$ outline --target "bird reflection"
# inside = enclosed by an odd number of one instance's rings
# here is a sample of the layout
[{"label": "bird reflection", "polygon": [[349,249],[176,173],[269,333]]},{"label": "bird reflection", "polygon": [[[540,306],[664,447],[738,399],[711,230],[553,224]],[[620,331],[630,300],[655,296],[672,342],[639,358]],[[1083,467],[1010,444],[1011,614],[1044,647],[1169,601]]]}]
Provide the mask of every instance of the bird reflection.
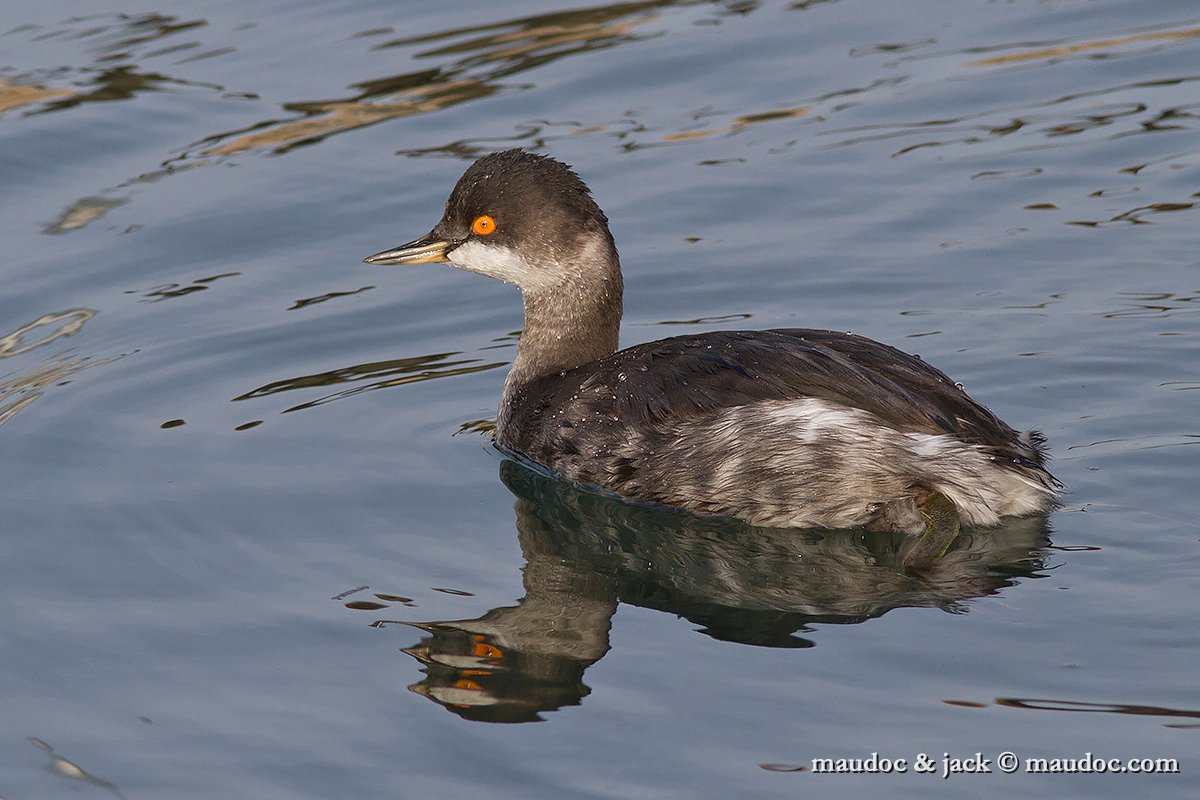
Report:
[{"label": "bird reflection", "polygon": [[1015,518],[996,528],[962,534],[949,551],[931,567],[916,573],[903,569],[905,536],[861,531],[803,531],[754,528],[733,520],[697,517],[679,512],[638,505],[580,489],[511,460],[500,466],[501,479],[514,494],[518,537],[526,564],[523,577],[525,596],[514,606],[497,608],[476,619],[412,623],[428,635],[405,651],[423,663],[424,679],[410,688],[467,719],[502,722],[538,721],[540,713],[579,703],[591,690],[582,682],[585,670],[608,652],[611,618],[619,602],[673,613],[699,625],[702,632],[717,639],[766,647],[806,648],[814,646],[812,625],[861,623],[899,607],[931,607],[961,614],[968,599],[990,595],[1021,577],[1035,577],[1043,565],[1040,549],[1049,543],[1045,517]]},{"label": "bird reflection", "polygon": [[62,777],[101,788],[106,790],[121,800],[127,800],[114,783],[95,776],[75,763],[56,753],[54,748],[46,742],[37,738],[30,737],[30,741],[34,746],[47,753],[50,759],[47,769],[51,772]]}]

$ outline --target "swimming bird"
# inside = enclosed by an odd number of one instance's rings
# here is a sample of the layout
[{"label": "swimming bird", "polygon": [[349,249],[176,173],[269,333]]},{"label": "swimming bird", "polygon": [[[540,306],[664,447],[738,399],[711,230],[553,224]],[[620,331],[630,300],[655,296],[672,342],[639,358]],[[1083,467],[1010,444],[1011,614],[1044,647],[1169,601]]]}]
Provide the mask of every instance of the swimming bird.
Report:
[{"label": "swimming bird", "polygon": [[556,159],[521,149],[482,156],[465,171],[448,198],[442,218],[426,236],[363,259],[370,265],[402,265],[443,262],[515,285],[522,293],[525,323],[501,398],[495,432],[497,445],[569,480],[629,498],[703,514],[734,517],[756,526],[836,529],[860,527],[919,535],[905,561],[918,568],[943,554],[962,526],[992,526],[1003,516],[1044,512],[1054,507],[1062,486],[1047,470],[1043,436],[1035,430],[1019,434],[934,367],[919,358],[863,336],[817,329],[722,331],[683,335],[617,350],[623,288],[619,257],[607,218],[575,171]]}]

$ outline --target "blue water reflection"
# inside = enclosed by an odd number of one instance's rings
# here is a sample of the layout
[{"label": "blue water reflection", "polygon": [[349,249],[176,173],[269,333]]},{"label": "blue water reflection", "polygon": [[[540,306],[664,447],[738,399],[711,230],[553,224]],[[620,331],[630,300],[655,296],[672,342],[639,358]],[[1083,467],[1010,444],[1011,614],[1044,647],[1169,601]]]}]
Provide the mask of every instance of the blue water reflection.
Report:
[{"label": "blue water reflection", "polygon": [[[846,0],[517,4],[161,3],[145,9],[15,2],[0,29],[0,559],[3,797],[461,797],[792,797],[806,792],[922,798],[1052,793],[1063,798],[1194,795],[1197,547],[1199,309],[1194,227],[1200,200],[1200,21],[1188,0],[1010,3],[913,0],[900,11]],[[851,330],[924,356],[1015,426],[1044,429],[1069,494],[1060,512],[966,535],[934,576],[898,571],[895,540],[874,534],[755,531],[613,502],[499,461],[486,436],[522,319],[512,289],[437,266],[387,271],[361,265],[360,255],[430,224],[464,165],[483,151],[529,146],[575,165],[611,219],[627,281],[623,345],[709,329],[805,327]],[[1182,773],[1150,775],[811,775],[812,758],[997,753],[1027,756],[1179,757]],[[542,721],[540,725],[480,725],[483,717]]]}]

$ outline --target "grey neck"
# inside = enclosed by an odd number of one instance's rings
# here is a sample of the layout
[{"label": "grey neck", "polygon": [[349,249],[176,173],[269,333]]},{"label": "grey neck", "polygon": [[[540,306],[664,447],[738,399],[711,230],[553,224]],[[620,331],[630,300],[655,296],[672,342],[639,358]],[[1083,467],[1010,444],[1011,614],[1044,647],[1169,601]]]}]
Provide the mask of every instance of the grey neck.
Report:
[{"label": "grey neck", "polygon": [[552,288],[523,292],[525,321],[516,356],[505,384],[504,396],[506,400],[522,386],[535,379],[574,368],[611,354],[617,349],[622,306],[622,283],[619,271],[614,271],[598,282],[568,282]]}]

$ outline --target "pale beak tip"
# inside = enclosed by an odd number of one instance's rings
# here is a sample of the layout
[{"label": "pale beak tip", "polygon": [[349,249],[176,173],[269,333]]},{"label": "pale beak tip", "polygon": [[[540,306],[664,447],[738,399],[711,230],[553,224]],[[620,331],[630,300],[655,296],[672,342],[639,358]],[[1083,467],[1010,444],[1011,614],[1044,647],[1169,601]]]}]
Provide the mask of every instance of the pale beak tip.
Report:
[{"label": "pale beak tip", "polygon": [[450,245],[449,241],[441,240],[420,239],[393,249],[375,253],[363,259],[363,263],[371,265],[408,265],[448,261],[445,254]]}]

